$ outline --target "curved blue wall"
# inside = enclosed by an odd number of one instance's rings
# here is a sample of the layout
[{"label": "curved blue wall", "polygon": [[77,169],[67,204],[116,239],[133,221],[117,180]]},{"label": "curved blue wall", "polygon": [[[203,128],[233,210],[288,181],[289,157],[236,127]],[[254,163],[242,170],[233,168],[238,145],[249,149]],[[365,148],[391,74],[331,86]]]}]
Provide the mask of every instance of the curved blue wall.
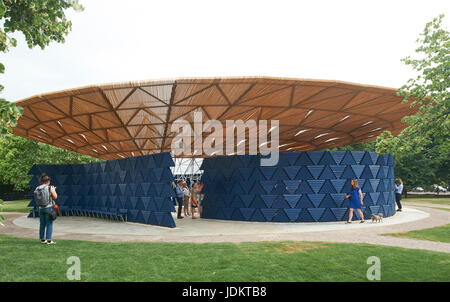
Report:
[{"label": "curved blue wall", "polygon": [[[319,222],[348,220],[349,200],[343,198],[350,190],[350,178],[357,178],[364,195],[364,203],[363,212],[366,219],[372,214],[383,213],[384,217],[392,216],[395,212],[395,206],[393,190],[394,176],[393,157],[389,154],[377,156],[377,152],[353,151],[311,151],[307,152],[288,152],[280,153],[280,158],[277,166],[265,167],[260,166],[260,155],[224,156],[204,159],[201,169],[205,170],[202,179],[204,183],[203,218],[248,221],[293,222]],[[356,213],[353,219],[360,219]]]},{"label": "curved blue wall", "polygon": [[[121,214],[126,214],[128,221],[170,227],[176,227],[171,214],[175,209],[170,197],[175,197],[174,191],[169,183],[175,180],[169,168],[175,165],[169,152],[149,155],[85,164],[59,165],[34,165],[28,173],[33,176],[29,184],[33,188],[29,194],[32,198],[34,189],[38,184],[38,179],[42,172],[50,176],[52,185],[57,187],[58,198],[56,201],[62,211],[63,215],[76,215],[71,210],[91,211]],[[39,214],[34,199],[29,204],[33,209],[29,217],[34,217]]]}]

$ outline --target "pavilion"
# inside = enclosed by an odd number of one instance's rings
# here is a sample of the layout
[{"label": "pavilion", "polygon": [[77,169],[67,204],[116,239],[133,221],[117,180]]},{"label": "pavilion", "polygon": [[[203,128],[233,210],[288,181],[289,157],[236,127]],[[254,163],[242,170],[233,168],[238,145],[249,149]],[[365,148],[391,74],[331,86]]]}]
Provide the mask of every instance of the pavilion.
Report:
[{"label": "pavilion", "polygon": [[[374,140],[379,133],[389,129],[396,136],[406,125],[400,119],[415,112],[408,104],[401,102],[402,97],[396,95],[396,89],[334,81],[261,77],[237,77],[233,78],[201,78],[132,82],[90,86],[36,95],[15,103],[24,108],[24,113],[13,131],[16,135],[106,160],[165,152],[169,152],[174,133],[170,131],[172,123],[180,117],[192,122],[192,112],[201,112],[205,118],[222,121],[229,120],[280,120],[280,151],[302,151],[319,150]],[[203,153],[195,157],[204,157]]]},{"label": "pavilion", "polygon": [[[37,95],[15,103],[25,109],[12,133],[26,138],[102,159],[106,162],[77,165],[58,165],[34,166],[29,172],[34,176],[29,185],[36,186],[38,175],[45,170],[59,182],[61,208],[69,215],[97,215],[126,217],[128,221],[172,227],[176,225],[171,214],[175,210],[169,198],[175,194],[168,183],[174,180],[171,144],[176,134],[171,131],[173,124],[180,119],[193,123],[193,113],[200,112],[205,120],[215,120],[223,124],[228,120],[279,121],[279,143],[280,159],[277,165],[270,167],[259,166],[259,155],[236,155],[223,152],[226,156],[211,156],[201,153],[184,156],[194,158],[205,158],[202,164],[205,199],[203,203],[202,218],[233,220],[276,222],[315,222],[340,221],[348,218],[348,204],[345,197],[351,178],[357,178],[365,195],[364,215],[383,213],[385,218],[395,214],[393,190],[394,165],[392,156],[360,151],[321,151],[336,147],[374,140],[382,131],[389,130],[396,136],[407,125],[401,121],[402,117],[416,113],[415,109],[403,102],[396,89],[336,81],[263,77],[238,77],[234,78],[200,78],[131,82],[90,86]],[[200,139],[208,135],[202,133]],[[247,151],[249,141],[245,141]]]}]

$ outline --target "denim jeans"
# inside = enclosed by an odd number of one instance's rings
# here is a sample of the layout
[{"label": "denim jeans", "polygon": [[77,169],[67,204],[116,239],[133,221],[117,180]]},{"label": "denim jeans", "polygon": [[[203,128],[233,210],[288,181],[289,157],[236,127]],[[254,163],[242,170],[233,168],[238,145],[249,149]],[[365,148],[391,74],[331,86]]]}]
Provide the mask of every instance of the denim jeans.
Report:
[{"label": "denim jeans", "polygon": [[401,211],[402,207],[401,202],[400,202],[402,198],[402,195],[397,193],[395,193],[395,199],[398,209],[400,209]]},{"label": "denim jeans", "polygon": [[49,215],[50,211],[54,209],[53,206],[47,208],[39,209],[40,225],[40,239],[42,240],[47,239],[45,240],[50,240],[52,239],[53,221],[51,220]]},{"label": "denim jeans", "polygon": [[183,197],[176,197],[177,202],[178,206],[178,209],[177,218],[180,218],[181,216],[182,209],[181,211],[183,204]]}]

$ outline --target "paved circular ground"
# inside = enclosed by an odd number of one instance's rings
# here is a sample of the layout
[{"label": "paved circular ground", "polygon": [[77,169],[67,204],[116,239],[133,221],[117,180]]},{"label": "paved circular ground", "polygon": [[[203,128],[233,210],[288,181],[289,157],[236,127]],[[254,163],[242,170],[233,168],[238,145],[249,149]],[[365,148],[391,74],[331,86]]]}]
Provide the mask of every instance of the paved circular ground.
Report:
[{"label": "paved circular ground", "polygon": [[[193,219],[188,217],[176,220],[177,228],[169,228],[131,223],[112,222],[103,220],[83,217],[59,217],[54,224],[54,239],[69,239],[99,241],[154,241],[177,242],[193,242],[197,243],[212,242],[274,241],[288,240],[303,241],[316,241],[366,243],[441,251],[450,253],[450,244],[446,243],[385,236],[380,234],[402,232],[433,227],[450,223],[450,212],[426,207],[416,207],[408,206],[392,217],[384,218],[382,223],[367,221],[363,225],[356,221],[349,225],[342,222],[312,223],[283,223],[249,222],[202,219]],[[39,219],[26,218],[25,213],[5,213],[5,227],[1,228],[2,233],[23,237],[38,238]]]},{"label": "paved circular ground", "polygon": [[[131,223],[112,222],[101,219],[96,219],[85,217],[59,217],[54,223],[55,235],[62,233],[72,233],[98,235],[137,236],[145,236],[149,238],[156,236],[161,236],[167,239],[171,239],[184,238],[188,237],[192,238],[208,236],[222,236],[245,235],[249,236],[265,234],[279,234],[312,232],[331,231],[355,229],[364,229],[410,222],[426,218],[430,215],[425,212],[414,209],[406,209],[405,211],[399,212],[392,217],[384,218],[382,223],[377,223],[369,221],[361,225],[357,220],[348,225],[342,222],[300,223],[287,223],[253,222],[206,219],[193,219],[189,217],[182,219],[176,219],[177,228],[171,228]],[[34,219],[23,216],[14,219],[13,223],[17,226],[30,229],[38,230],[39,226],[39,219]]]}]

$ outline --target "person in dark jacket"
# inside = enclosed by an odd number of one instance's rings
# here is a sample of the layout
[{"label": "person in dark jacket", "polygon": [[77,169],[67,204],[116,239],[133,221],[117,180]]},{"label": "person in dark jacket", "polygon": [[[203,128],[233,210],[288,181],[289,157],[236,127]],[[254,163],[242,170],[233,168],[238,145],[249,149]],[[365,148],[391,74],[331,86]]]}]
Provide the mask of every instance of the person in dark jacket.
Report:
[{"label": "person in dark jacket", "polygon": [[176,188],[175,188],[177,204],[178,204],[177,218],[180,219],[185,218],[181,216],[181,215],[183,204],[183,190],[182,185],[183,187],[183,181],[181,180],[180,179],[177,183]]}]

